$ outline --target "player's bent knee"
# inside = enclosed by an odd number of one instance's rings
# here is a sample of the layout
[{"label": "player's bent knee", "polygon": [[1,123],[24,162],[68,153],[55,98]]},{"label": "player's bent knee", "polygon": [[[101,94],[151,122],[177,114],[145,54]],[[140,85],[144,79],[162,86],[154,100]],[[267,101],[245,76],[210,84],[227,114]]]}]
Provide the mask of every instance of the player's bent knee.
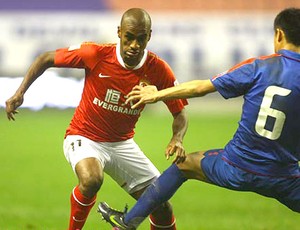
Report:
[{"label": "player's bent knee", "polygon": [[177,164],[178,168],[182,171],[183,175],[188,179],[190,179],[205,180],[205,176],[202,170],[201,165],[201,161],[204,157],[203,152],[198,152],[194,153],[188,154],[185,161],[181,163]]},{"label": "player's bent knee", "polygon": [[87,197],[93,196],[98,192],[101,187],[102,183],[102,180],[98,177],[90,177],[88,178],[87,178],[80,180],[80,185],[79,185],[81,190],[84,195],[89,196]]}]

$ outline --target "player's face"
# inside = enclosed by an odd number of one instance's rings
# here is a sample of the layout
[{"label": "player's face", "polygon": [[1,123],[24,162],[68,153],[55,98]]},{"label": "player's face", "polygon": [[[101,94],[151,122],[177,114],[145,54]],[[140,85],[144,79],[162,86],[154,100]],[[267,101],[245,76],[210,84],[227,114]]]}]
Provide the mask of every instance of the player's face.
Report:
[{"label": "player's face", "polygon": [[142,58],[144,53],[144,49],[145,49],[150,38],[151,30],[147,28],[143,25],[139,25],[129,22],[127,23],[123,23],[123,25],[122,26],[118,28],[118,35],[120,39],[120,48],[121,56],[127,68],[133,68],[137,65],[138,65]]}]

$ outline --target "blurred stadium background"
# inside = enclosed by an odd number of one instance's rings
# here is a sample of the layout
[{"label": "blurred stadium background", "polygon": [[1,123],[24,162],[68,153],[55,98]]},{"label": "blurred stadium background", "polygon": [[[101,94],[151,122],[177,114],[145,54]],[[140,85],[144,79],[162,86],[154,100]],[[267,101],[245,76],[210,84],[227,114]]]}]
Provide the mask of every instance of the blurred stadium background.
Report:
[{"label": "blurred stadium background", "polygon": [[[13,77],[21,77],[37,55],[44,51],[77,44],[83,41],[94,41],[102,43],[117,41],[116,31],[119,24],[120,17],[127,8],[134,7],[141,7],[147,9],[152,16],[153,24],[153,35],[148,48],[162,57],[171,65],[180,82],[200,78],[206,78],[226,70],[236,63],[246,58],[273,53],[273,32],[272,25],[275,14],[283,8],[293,6],[300,7],[300,0],[254,0],[250,1],[238,0],[166,0],[162,1],[158,0],[147,1],[133,0],[129,1],[121,0],[54,0],[50,1],[28,0],[24,1],[14,0],[0,0],[0,28],[1,32],[0,41],[0,107],[4,106],[4,100],[16,89],[12,86],[19,83],[15,78],[13,83],[6,83]],[[51,88],[56,86],[65,91],[69,91],[66,95],[77,94],[72,87],[65,87],[67,80],[72,81],[70,85],[76,84],[83,76],[82,71],[66,69],[50,70],[58,77],[71,77],[61,82],[56,82],[60,78],[54,78],[30,91],[45,92],[43,87]],[[66,99],[60,97],[54,98],[50,101],[46,101],[42,97],[37,108],[45,106],[55,106],[60,104],[59,100],[65,101],[67,106],[76,104],[78,97],[67,97]],[[35,107],[34,103],[36,96],[35,92],[32,97],[29,95],[24,106]],[[74,84],[74,78],[78,79]]]},{"label": "blurred stadium background", "polygon": [[[300,7],[300,0],[254,0],[250,1],[238,0],[212,0],[208,1],[200,0],[174,0],[164,1],[154,0],[150,1],[98,0],[75,1],[69,0],[62,1],[58,0],[47,1],[31,0],[22,1],[16,0],[0,0],[0,28],[1,32],[0,41],[0,107],[4,106],[5,100],[15,89],[20,80],[14,78],[23,76],[28,67],[37,55],[44,51],[77,44],[83,41],[94,41],[102,43],[117,41],[116,31],[121,15],[128,7],[142,7],[149,11],[153,20],[153,35],[148,48],[167,60],[173,69],[180,82],[200,78],[206,78],[221,72],[227,69],[236,63],[246,58],[268,54],[273,52],[273,35],[272,24],[274,16],[281,9],[292,6]],[[73,107],[78,101],[78,93],[73,87],[80,90],[83,72],[78,70],[62,69],[51,70],[56,77],[49,79],[47,83],[35,87],[29,90],[24,106],[39,109],[46,106],[57,107]],[[57,87],[57,97],[46,97],[35,96],[41,92],[50,91],[52,87]],[[68,76],[67,80],[59,78]]]},{"label": "blurred stadium background", "polygon": [[[36,0],[0,0],[0,110],[2,114],[0,121],[0,140],[1,150],[0,173],[5,176],[0,194],[3,200],[0,210],[0,229],[10,230],[29,229],[63,229],[52,225],[55,218],[59,227],[68,219],[68,197],[75,180],[61,153],[61,138],[72,114],[72,108],[76,106],[80,98],[83,74],[82,70],[54,69],[46,71],[28,91],[23,107],[39,111],[34,113],[25,109],[14,124],[5,121],[4,101],[14,93],[27,69],[37,55],[44,51],[65,47],[85,41],[103,42],[117,42],[117,29],[122,13],[127,9],[133,7],[143,7],[151,14],[153,23],[153,33],[148,49],[155,52],[170,64],[180,82],[210,77],[226,70],[238,62],[247,58],[273,53],[273,18],[280,10],[287,7],[300,7],[300,0],[162,0],[143,1],[139,0],[54,0],[50,1]],[[251,195],[244,197],[238,194],[190,183],[174,199],[177,204],[178,222],[180,230],[221,229],[250,229],[273,230],[298,229],[299,217],[275,202],[267,201]],[[205,99],[191,99],[188,110],[191,114],[191,123],[186,139],[187,151],[193,151],[199,148],[198,138],[202,140],[201,147],[223,146],[231,136],[237,125],[241,103],[240,99],[225,103],[219,96],[213,95]],[[153,136],[154,132],[162,134],[169,128],[169,118],[157,118],[150,112],[157,109],[166,110],[157,105],[152,105],[147,108],[145,118],[137,129],[137,138],[145,152],[162,151],[169,137]],[[119,205],[109,189],[114,183],[104,186],[102,198]],[[99,217],[93,214],[85,229],[98,229]],[[157,156],[154,161],[162,171],[169,164]],[[188,226],[200,214],[199,225]],[[56,193],[49,193],[49,201],[46,193],[55,185]],[[257,213],[259,208],[263,211],[258,215],[250,216],[250,213]],[[122,201],[130,199],[120,193]],[[101,223],[101,229],[109,229],[107,225]],[[63,184],[57,185],[57,178],[61,178]],[[264,219],[264,213],[268,213],[270,220]],[[214,211],[218,209],[220,212],[216,219]],[[153,118],[156,126],[151,126]],[[184,202],[190,200],[189,206]],[[187,211],[181,210],[184,205]],[[250,202],[252,207],[246,208]],[[164,120],[168,121],[166,127]],[[201,139],[212,137],[208,140]]]}]

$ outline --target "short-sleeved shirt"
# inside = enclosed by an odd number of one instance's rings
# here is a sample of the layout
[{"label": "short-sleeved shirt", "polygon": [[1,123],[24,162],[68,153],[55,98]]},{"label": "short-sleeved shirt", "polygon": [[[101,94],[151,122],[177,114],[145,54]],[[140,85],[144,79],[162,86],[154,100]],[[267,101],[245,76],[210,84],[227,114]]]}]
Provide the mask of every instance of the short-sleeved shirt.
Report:
[{"label": "short-sleeved shirt", "polygon": [[248,171],[263,175],[278,176],[300,176],[299,166],[298,163],[300,159],[300,54],[286,50],[280,50],[278,53],[268,56],[250,59],[235,66],[228,71],[212,78],[211,81],[221,95],[225,98],[231,98],[243,95],[244,99],[243,109],[238,128],[233,138],[225,147],[224,160]]},{"label": "short-sleeved shirt", "polygon": [[[69,126],[66,131],[66,135],[81,135],[95,141],[104,142],[114,142],[126,140],[134,136],[134,128],[142,111],[144,106],[132,110],[130,104],[125,104],[126,96],[132,89],[136,85],[141,85],[148,84],[155,85],[159,89],[170,87],[176,85],[176,79],[169,65],[152,52],[145,50],[144,55],[141,61],[134,69],[130,70],[126,68],[120,54],[120,48],[119,44],[106,44],[102,45],[88,42],[77,46],[73,46],[56,50],[55,59],[55,66],[59,67],[80,68],[85,69],[85,79],[82,97]],[[180,112],[188,102],[185,100],[171,100],[165,102],[170,112],[173,114]]]}]

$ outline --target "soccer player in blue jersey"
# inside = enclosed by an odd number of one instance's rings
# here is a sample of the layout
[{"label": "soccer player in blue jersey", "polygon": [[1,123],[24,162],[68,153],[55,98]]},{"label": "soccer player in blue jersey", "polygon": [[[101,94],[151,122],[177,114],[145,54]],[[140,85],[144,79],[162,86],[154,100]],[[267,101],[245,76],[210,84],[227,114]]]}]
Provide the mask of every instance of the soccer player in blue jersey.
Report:
[{"label": "soccer player in blue jersey", "polygon": [[151,185],[128,213],[118,213],[104,202],[99,204],[99,210],[105,219],[120,229],[134,229],[160,204],[168,200],[187,179],[195,179],[233,190],[242,191],[251,191],[267,197],[274,198],[295,212],[300,212],[300,172],[298,163],[300,159],[300,108],[299,104],[300,98],[300,9],[294,8],[289,8],[279,12],[274,21],[274,44],[275,54],[247,60],[235,66],[226,72],[207,80],[196,80],[184,83],[174,87],[159,91],[153,86],[136,86],[128,96],[127,102],[135,102],[134,108],[146,103],[154,103],[158,101],[179,98],[199,97],[217,91],[225,98],[244,97],[244,101],[241,119],[237,130],[232,140],[222,149],[214,149],[188,154],[184,162],[174,163]]}]

